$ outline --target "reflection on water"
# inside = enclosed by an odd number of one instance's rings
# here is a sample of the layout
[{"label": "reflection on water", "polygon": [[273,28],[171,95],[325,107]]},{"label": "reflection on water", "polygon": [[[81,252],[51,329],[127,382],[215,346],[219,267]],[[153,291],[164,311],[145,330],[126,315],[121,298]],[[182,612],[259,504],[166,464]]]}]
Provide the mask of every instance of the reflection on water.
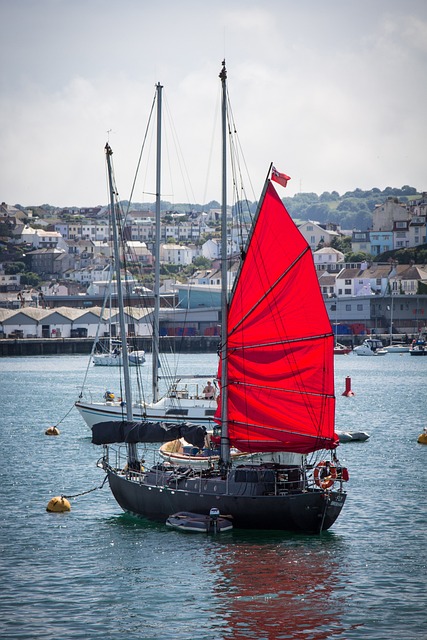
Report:
[{"label": "reflection on water", "polygon": [[330,533],[321,538],[304,536],[284,538],[283,534],[277,534],[278,540],[274,542],[274,534],[257,542],[244,537],[239,540],[239,535],[233,532],[234,544],[220,547],[217,551],[217,564],[223,577],[215,583],[214,593],[222,599],[229,630],[227,637],[237,640],[270,638],[275,639],[296,638],[316,640],[325,640],[341,634],[344,630],[340,621],[344,605],[341,589],[343,570],[339,565],[335,552],[339,543]]}]

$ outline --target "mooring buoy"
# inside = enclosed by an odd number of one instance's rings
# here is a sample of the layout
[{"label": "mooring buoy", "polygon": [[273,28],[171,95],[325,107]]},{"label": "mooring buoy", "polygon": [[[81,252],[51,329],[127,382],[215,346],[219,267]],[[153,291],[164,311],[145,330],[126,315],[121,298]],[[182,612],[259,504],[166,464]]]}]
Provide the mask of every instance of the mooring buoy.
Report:
[{"label": "mooring buoy", "polygon": [[67,499],[62,496],[58,496],[51,499],[46,507],[46,511],[50,512],[61,513],[70,511],[71,507],[70,503]]},{"label": "mooring buoy", "polygon": [[59,429],[55,426],[51,426],[45,431],[45,435],[52,436],[56,436],[60,434],[60,433]]}]

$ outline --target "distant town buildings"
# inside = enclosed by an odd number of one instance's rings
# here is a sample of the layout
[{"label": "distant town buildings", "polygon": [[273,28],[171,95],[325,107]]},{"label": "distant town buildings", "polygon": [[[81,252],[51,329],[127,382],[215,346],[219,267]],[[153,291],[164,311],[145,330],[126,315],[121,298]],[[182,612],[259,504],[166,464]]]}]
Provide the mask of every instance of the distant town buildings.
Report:
[{"label": "distant town buildings", "polygon": [[[391,296],[395,310],[394,325],[407,331],[427,321],[426,295],[420,292],[427,291],[427,265],[400,265],[391,261],[383,265],[374,261],[377,256],[393,249],[416,247],[426,243],[427,193],[409,204],[398,202],[396,198],[388,198],[374,209],[371,230],[350,232],[352,253],[366,253],[367,260],[359,263],[345,263],[344,254],[330,245],[344,234],[338,226],[309,220],[299,226],[300,231],[310,245],[321,288],[332,320],[366,331],[388,325]],[[58,296],[74,311],[90,304],[87,298],[103,295],[107,289],[112,249],[107,207],[66,209],[53,211],[35,210],[28,211],[2,203],[0,207],[0,219],[10,231],[7,242],[11,247],[25,245],[25,257],[29,271],[39,275],[45,283],[36,290],[23,287],[20,274],[6,274],[0,263],[0,308],[12,310],[31,308],[46,311],[57,306]],[[183,268],[192,264],[195,258],[204,257],[212,263],[211,268],[198,270],[182,284],[176,277],[173,288],[177,308],[196,314],[196,310],[218,309],[220,305],[221,272],[219,268],[221,257],[219,230],[220,210],[212,210],[185,216],[170,211],[165,214],[161,229],[160,263],[168,267]],[[132,268],[138,266],[146,273],[152,272],[155,224],[153,212],[130,210],[127,215],[123,231],[126,261],[128,265],[127,286],[136,290],[140,284],[132,274]],[[249,231],[249,225],[240,228],[230,227],[228,250],[229,257],[237,254]],[[71,317],[62,323],[45,323],[63,335],[75,328],[84,329],[76,324],[76,317]],[[10,317],[3,314],[3,329],[0,321],[0,332],[6,335],[13,325],[15,331],[25,333],[26,329],[18,326],[30,323],[21,316],[17,317],[23,321],[10,324]],[[230,287],[236,277],[237,261],[232,261],[227,277]],[[43,330],[40,323],[28,333],[39,335]],[[210,321],[217,327],[218,317],[216,310]],[[205,313],[203,331],[210,327]],[[93,322],[88,320],[87,327],[89,336]],[[194,331],[201,331],[195,320]]]}]

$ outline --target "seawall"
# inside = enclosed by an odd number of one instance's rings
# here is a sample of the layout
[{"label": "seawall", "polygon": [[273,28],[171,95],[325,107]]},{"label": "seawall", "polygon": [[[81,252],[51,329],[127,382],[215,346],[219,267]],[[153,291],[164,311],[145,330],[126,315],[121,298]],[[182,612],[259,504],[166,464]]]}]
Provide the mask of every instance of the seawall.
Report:
[{"label": "seawall", "polygon": [[[93,344],[93,338],[20,338],[16,339],[0,339],[0,357],[44,355],[90,354]],[[194,336],[174,337],[166,336],[160,338],[159,352],[181,352],[208,353],[217,352],[219,345],[219,336]],[[134,348],[152,352],[151,338],[132,338],[131,343]]]}]

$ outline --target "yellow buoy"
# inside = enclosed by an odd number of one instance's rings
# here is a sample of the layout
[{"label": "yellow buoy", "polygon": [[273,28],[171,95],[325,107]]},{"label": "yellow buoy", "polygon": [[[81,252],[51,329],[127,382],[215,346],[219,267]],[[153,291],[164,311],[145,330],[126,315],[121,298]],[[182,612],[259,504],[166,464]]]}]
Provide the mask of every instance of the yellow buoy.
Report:
[{"label": "yellow buoy", "polygon": [[46,507],[46,511],[51,512],[60,513],[72,510],[71,509],[71,506],[69,501],[65,498],[61,496],[58,496],[51,499]]},{"label": "yellow buoy", "polygon": [[417,442],[421,444],[426,444],[427,446],[427,432],[426,430],[421,434],[420,434],[417,440]]},{"label": "yellow buoy", "polygon": [[59,429],[55,426],[51,426],[45,431],[45,435],[54,436],[56,436],[60,434],[60,433]]}]

